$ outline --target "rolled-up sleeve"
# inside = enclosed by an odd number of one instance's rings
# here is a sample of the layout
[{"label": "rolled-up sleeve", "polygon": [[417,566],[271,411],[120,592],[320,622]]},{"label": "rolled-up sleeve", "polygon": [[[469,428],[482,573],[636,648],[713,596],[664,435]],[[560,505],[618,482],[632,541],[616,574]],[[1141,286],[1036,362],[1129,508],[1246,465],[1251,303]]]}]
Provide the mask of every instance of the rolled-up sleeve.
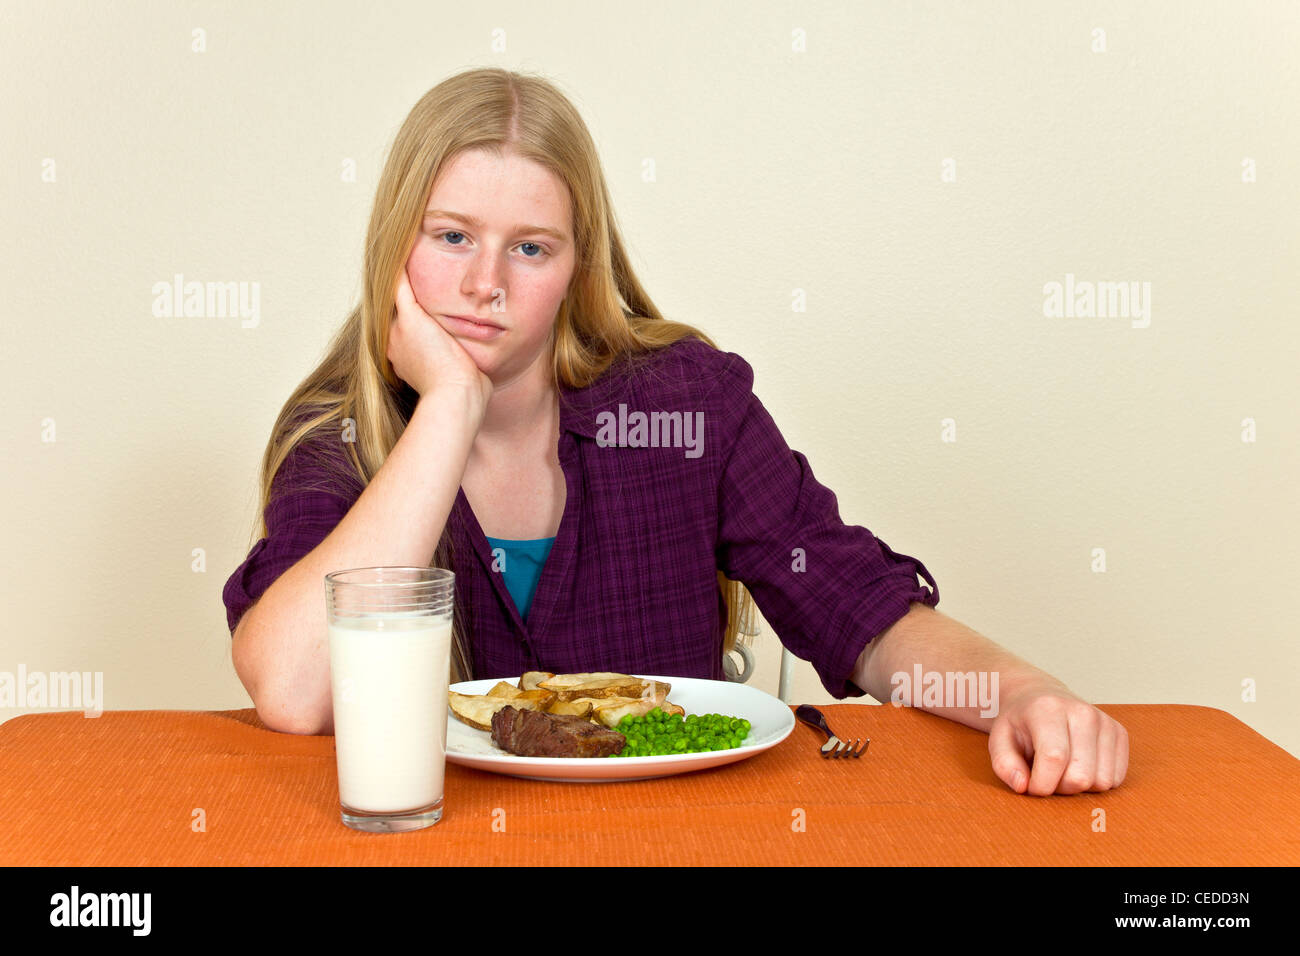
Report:
[{"label": "rolled-up sleeve", "polygon": [[735,437],[723,456],[719,484],[718,567],[730,578],[743,582],[784,645],[798,657],[811,663],[828,692],[838,699],[861,696],[866,692],[850,680],[858,657],[869,642],[906,614],[914,602],[935,606],[940,598],[934,578],[919,560],[893,551],[864,527],[842,522],[834,493],[816,481],[806,456],[788,447],[771,416],[752,392],[753,370],[742,358],[733,355],[717,391],[719,414],[728,421],[724,433]]},{"label": "rolled-up sleeve", "polygon": [[341,480],[337,471],[328,467],[316,444],[317,451],[303,443],[292,451],[273,480],[271,496],[264,513],[267,534],[253,546],[243,563],[231,574],[223,589],[228,625],[232,634],[243,615],[282,574],[318,546],[347,514],[362,490],[360,481]]}]

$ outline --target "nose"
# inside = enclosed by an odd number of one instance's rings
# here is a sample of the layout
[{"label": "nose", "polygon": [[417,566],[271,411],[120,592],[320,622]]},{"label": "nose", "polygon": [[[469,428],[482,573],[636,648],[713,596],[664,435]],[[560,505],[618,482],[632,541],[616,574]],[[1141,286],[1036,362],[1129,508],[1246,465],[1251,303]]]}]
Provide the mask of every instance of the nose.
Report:
[{"label": "nose", "polygon": [[462,292],[480,302],[488,302],[504,296],[504,257],[488,252],[480,252],[475,254],[468,264],[464,278]]}]

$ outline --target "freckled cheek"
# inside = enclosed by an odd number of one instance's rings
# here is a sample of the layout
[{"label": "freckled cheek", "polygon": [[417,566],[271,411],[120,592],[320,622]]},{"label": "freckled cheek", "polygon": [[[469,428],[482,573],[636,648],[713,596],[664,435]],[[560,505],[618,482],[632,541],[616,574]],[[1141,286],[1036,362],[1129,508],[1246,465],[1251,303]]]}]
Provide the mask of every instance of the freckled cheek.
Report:
[{"label": "freckled cheek", "polygon": [[435,306],[445,297],[443,288],[449,280],[445,268],[441,267],[434,256],[417,247],[412,253],[407,262],[407,269],[412,289],[418,302],[425,307]]},{"label": "freckled cheek", "polygon": [[538,321],[549,329],[550,322],[563,299],[567,287],[566,283],[553,278],[527,277],[514,283],[512,291],[517,302],[525,303],[528,314],[541,317]]}]

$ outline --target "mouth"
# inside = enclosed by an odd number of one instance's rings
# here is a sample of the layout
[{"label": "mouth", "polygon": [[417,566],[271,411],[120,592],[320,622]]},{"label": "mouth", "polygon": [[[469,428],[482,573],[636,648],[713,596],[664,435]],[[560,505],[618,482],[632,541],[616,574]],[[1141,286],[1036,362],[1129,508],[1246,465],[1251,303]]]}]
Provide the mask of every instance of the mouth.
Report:
[{"label": "mouth", "polygon": [[492,340],[504,334],[505,330],[496,324],[485,321],[480,321],[472,317],[464,317],[448,315],[443,315],[444,319],[450,332],[458,338],[486,342]]},{"label": "mouth", "polygon": [[487,319],[482,319],[472,316],[450,315],[444,315],[445,318],[487,329],[494,329],[503,330],[503,327]]}]

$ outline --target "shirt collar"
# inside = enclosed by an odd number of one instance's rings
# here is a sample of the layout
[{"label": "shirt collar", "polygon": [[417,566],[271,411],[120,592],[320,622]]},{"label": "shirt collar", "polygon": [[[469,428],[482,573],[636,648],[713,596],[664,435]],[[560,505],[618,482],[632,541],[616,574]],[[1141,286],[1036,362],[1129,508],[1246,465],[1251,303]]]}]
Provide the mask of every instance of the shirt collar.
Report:
[{"label": "shirt collar", "polygon": [[631,366],[644,357],[632,357],[624,356],[615,360],[608,369],[589,385],[581,388],[571,388],[563,383],[559,384],[561,429],[595,440],[599,431],[598,416],[603,412],[616,411],[619,402],[628,402]]},{"label": "shirt collar", "polygon": [[597,433],[596,417],[599,410],[607,404],[601,400],[601,393],[608,390],[601,387],[604,383],[599,381],[587,387],[574,389],[560,383],[559,389],[560,423],[562,429],[587,438],[595,438]]}]

